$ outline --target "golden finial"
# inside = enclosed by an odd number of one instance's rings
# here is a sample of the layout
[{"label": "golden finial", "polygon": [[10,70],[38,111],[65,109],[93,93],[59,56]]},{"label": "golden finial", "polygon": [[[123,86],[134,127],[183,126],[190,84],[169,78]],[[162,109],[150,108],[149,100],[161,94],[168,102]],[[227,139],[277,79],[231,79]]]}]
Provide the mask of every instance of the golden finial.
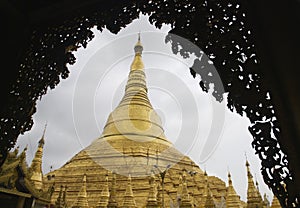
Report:
[{"label": "golden finial", "polygon": [[46,121],[45,125],[42,137],[44,137],[46,130],[47,126],[47,122]]},{"label": "golden finial", "polygon": [[42,136],[38,143],[40,148],[42,146],[43,146],[45,142],[44,143],[44,138],[47,126],[47,122],[46,122],[43,132]]},{"label": "golden finial", "polygon": [[231,175],[230,171],[228,171],[228,185],[231,186],[232,186],[232,182]]},{"label": "golden finial", "polygon": [[244,154],[245,155],[246,163],[247,168],[249,165],[250,167],[248,160],[246,150]]},{"label": "golden finial", "polygon": [[137,55],[141,55],[143,50],[143,47],[141,43],[140,31],[138,34],[138,40],[134,48],[135,54]]},{"label": "golden finial", "polygon": [[255,183],[257,187],[258,185],[257,177],[256,173],[254,173],[254,176],[256,183]]}]

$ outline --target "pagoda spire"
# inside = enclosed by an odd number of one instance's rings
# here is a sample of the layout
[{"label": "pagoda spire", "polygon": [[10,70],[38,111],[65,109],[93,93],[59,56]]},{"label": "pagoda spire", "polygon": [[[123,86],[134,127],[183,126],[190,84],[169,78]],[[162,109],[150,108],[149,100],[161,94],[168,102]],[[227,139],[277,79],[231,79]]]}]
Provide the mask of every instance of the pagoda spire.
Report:
[{"label": "pagoda spire", "polygon": [[105,178],[105,182],[101,193],[100,200],[97,206],[95,207],[98,208],[107,208],[107,207],[109,200],[110,192],[109,194],[108,179],[108,175],[106,175]]},{"label": "pagoda spire", "polygon": [[160,184],[158,182],[157,189],[157,203],[159,208],[163,207],[162,206],[162,188]]},{"label": "pagoda spire", "polygon": [[206,195],[205,206],[203,207],[208,208],[214,208],[216,207],[213,196],[212,195],[209,185],[208,183],[207,187],[207,191]]},{"label": "pagoda spire", "polygon": [[272,203],[270,207],[271,208],[281,208],[281,207],[280,203],[278,199],[274,194],[273,198]]},{"label": "pagoda spire", "polygon": [[[257,180],[257,178],[255,183],[257,195],[258,197],[261,201],[262,203],[263,199],[262,196],[259,190],[259,185]],[[256,176],[255,177],[256,179]]]},{"label": "pagoda spire", "polygon": [[87,208],[89,207],[87,199],[86,181],[86,174],[84,174],[82,182],[82,186],[80,190],[78,195],[77,200],[74,206],[71,207],[73,208]]},{"label": "pagoda spire", "polygon": [[199,205],[199,207],[212,208],[216,207],[215,206],[215,201],[213,197],[210,189],[209,180],[206,170],[205,169],[203,174],[204,176],[204,187],[201,192],[202,195],[201,198]]},{"label": "pagoda spire", "polygon": [[116,186],[116,175],[113,171],[112,176],[112,182],[110,194],[109,199],[108,206],[106,207],[111,208],[117,208],[118,206],[117,200],[116,197],[117,193]]},{"label": "pagoda spire", "polygon": [[258,195],[258,191],[256,186],[254,184],[253,177],[250,170],[250,165],[248,161],[249,160],[246,160],[247,176],[248,180],[247,197],[247,208],[253,208],[260,207],[262,203],[261,197]]},{"label": "pagoda spire", "polygon": [[180,207],[185,208],[192,208],[193,206],[191,202],[190,196],[188,192],[187,183],[186,174],[186,170],[183,170],[182,179],[182,192],[181,203]]},{"label": "pagoda spire", "polygon": [[268,199],[268,197],[266,193],[264,193],[263,200],[263,208],[269,208],[270,207],[270,203]]},{"label": "pagoda spire", "polygon": [[40,189],[42,189],[43,183],[42,163],[43,149],[45,141],[44,140],[47,124],[46,124],[41,138],[38,143],[38,147],[34,157],[31,164],[30,168],[31,176],[30,178],[31,180],[34,184],[35,188]]},{"label": "pagoda spire", "polygon": [[157,196],[156,194],[157,192],[155,184],[155,178],[153,173],[151,173],[149,181],[150,188],[149,190],[149,194],[148,196],[146,208],[158,208],[157,200]]},{"label": "pagoda spire", "polygon": [[19,162],[22,167],[23,169],[24,167],[24,171],[28,166],[27,165],[26,158],[28,147],[28,145],[25,146],[25,147],[18,157]]},{"label": "pagoda spire", "polygon": [[226,203],[226,207],[229,208],[237,208],[241,207],[240,198],[237,194],[234,188],[232,183],[231,176],[230,172],[228,172],[228,185],[227,190]]},{"label": "pagoda spire", "polygon": [[166,142],[171,145],[169,141],[165,138],[160,117],[155,111],[152,106],[148,97],[148,91],[146,83],[146,76],[144,70],[144,64],[142,58],[143,47],[141,43],[140,33],[137,42],[134,47],[134,57],[130,69],[124,95],[118,106],[115,109],[109,116],[106,124],[103,131],[102,138],[110,136],[114,136],[121,135],[129,139],[134,140],[139,140],[144,139],[145,141],[152,140],[153,138],[162,140]]},{"label": "pagoda spire", "polygon": [[126,208],[135,208],[137,207],[135,202],[133,193],[132,188],[131,181],[131,177],[129,174],[128,181],[124,197],[123,206],[121,207]]}]

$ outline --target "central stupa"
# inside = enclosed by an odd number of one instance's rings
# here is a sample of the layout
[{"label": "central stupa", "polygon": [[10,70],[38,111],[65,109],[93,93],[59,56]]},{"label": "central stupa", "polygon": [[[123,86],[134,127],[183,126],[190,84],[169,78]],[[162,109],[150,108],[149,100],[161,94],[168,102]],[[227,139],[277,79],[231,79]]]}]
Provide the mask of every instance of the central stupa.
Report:
[{"label": "central stupa", "polygon": [[[63,204],[69,207],[180,207],[211,207],[225,202],[226,190],[225,182],[214,176],[207,176],[191,159],[179,152],[165,136],[160,118],[153,108],[148,98],[144,67],[142,56],[143,48],[139,37],[134,49],[134,57],[130,70],[124,96],[118,105],[109,116],[101,136],[90,145],[76,155],[62,167],[47,174],[43,181],[46,186],[52,185],[52,181],[45,178],[55,175],[55,188],[51,201],[59,207]],[[237,198],[237,204],[242,203]]]}]

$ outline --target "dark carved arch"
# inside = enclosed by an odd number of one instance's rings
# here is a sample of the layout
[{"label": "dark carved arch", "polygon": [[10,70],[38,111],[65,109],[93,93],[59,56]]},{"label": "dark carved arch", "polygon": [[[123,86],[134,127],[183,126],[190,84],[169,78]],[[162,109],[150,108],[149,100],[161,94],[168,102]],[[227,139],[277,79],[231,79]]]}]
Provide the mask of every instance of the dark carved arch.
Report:
[{"label": "dark carved arch", "polygon": [[[246,114],[251,122],[249,129],[254,139],[252,145],[261,160],[263,177],[265,182],[280,200],[284,207],[299,206],[299,192],[294,188],[295,174],[291,171],[286,153],[282,153],[279,142],[282,138],[281,132],[270,90],[263,83],[263,75],[256,49],[251,23],[247,15],[247,5],[246,1],[228,0],[221,1],[213,0],[203,0],[199,1],[187,0],[175,0],[171,1],[159,0],[143,1],[121,1],[105,4],[101,1],[76,2],[68,11],[68,5],[44,1],[34,3],[31,8],[40,19],[33,19],[29,33],[30,40],[19,60],[15,81],[9,91],[5,108],[1,112],[0,126],[1,130],[1,153],[4,157],[7,151],[13,147],[19,134],[30,130],[33,124],[32,117],[36,110],[36,101],[47,92],[47,88],[54,88],[60,80],[68,77],[69,71],[66,65],[75,63],[75,56],[71,53],[79,47],[86,47],[88,42],[93,38],[92,27],[96,25],[99,30],[106,28],[112,32],[116,33],[139,16],[140,12],[149,15],[150,22],[159,28],[164,23],[171,24],[173,28],[171,33],[184,37],[203,49],[215,65],[224,85],[224,89],[216,84],[214,72],[210,70],[211,61],[203,59],[195,61],[191,71],[193,77],[197,73],[201,75],[200,87],[207,92],[211,83],[215,84],[213,94],[218,101],[222,101],[224,92],[228,92],[228,108],[240,114]],[[173,53],[180,53],[184,58],[193,52],[200,57],[202,52],[190,47],[186,47],[170,34],[165,40],[172,42]],[[58,9],[56,5],[66,6],[61,12],[51,13]]]}]

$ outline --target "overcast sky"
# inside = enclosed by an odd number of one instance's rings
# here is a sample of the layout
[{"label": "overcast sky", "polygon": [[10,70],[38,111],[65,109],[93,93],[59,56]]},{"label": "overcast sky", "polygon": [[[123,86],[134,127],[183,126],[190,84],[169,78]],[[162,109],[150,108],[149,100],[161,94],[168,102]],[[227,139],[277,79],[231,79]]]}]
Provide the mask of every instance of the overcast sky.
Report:
[{"label": "overcast sky", "polygon": [[62,80],[54,90],[50,90],[37,104],[37,111],[34,115],[34,124],[32,130],[19,137],[17,144],[23,149],[28,144],[27,159],[29,165],[36,150],[38,141],[41,137],[45,125],[47,121],[43,162],[43,172],[48,173],[52,165],[54,170],[60,167],[73,157],[77,153],[101,135],[103,127],[109,114],[118,104],[123,94],[129,70],[134,54],[133,48],[137,38],[137,33],[141,30],[141,37],[144,48],[143,57],[150,101],[162,120],[166,136],[177,148],[188,156],[210,175],[214,175],[227,182],[228,169],[231,173],[234,187],[245,202],[247,194],[247,176],[245,164],[245,154],[246,152],[253,176],[257,179],[261,193],[266,193],[272,201],[273,194],[263,182],[260,172],[260,162],[251,146],[252,138],[247,128],[249,123],[248,119],[228,110],[225,102],[218,104],[211,95],[203,92],[199,86],[199,75],[195,79],[190,75],[188,66],[192,64],[192,59],[186,60],[172,53],[170,44],[165,44],[164,38],[170,27],[166,25],[160,30],[151,25],[145,16],[141,17],[115,35],[106,30],[101,33],[95,29],[95,38],[88,45],[86,49],[80,48],[75,54],[77,60],[76,64],[69,66],[71,72],[69,78]]}]

